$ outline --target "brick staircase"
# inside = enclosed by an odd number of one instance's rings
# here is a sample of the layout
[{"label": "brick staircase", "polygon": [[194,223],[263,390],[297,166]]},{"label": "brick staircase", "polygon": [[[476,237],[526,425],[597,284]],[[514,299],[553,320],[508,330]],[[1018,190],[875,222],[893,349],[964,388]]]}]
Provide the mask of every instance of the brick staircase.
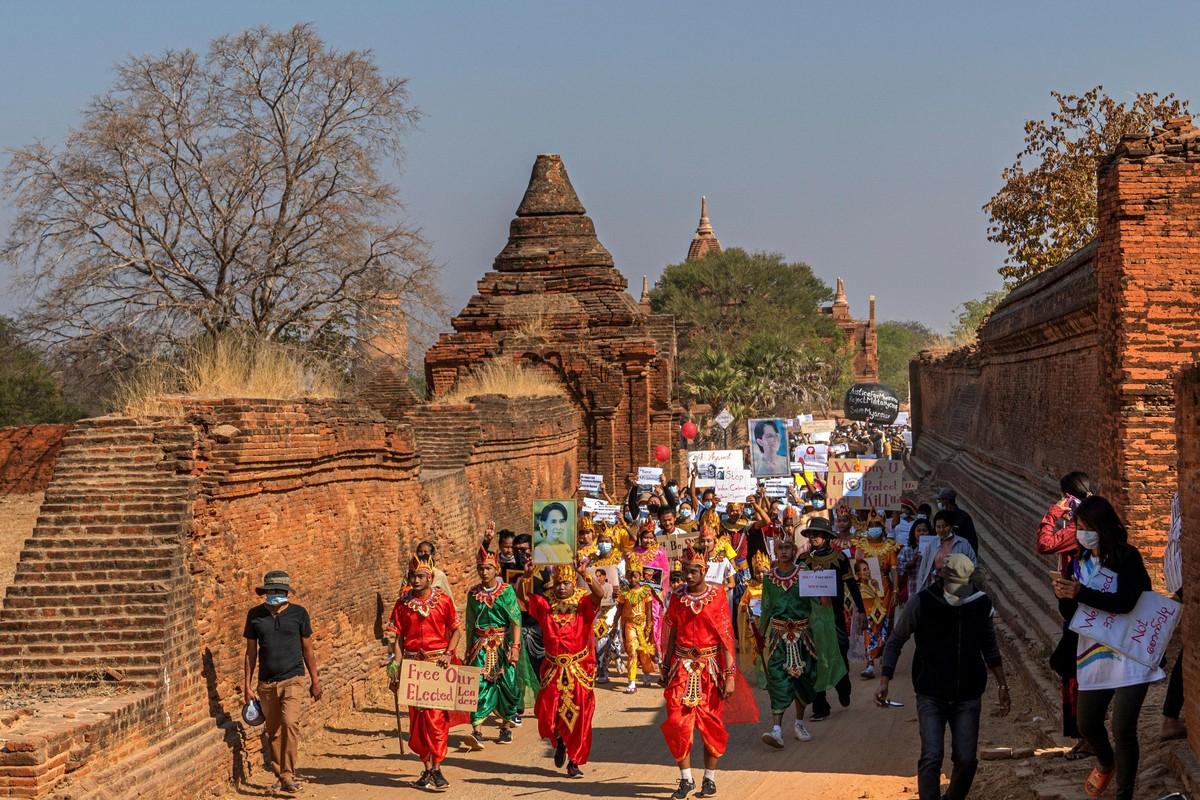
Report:
[{"label": "brick staircase", "polygon": [[7,743],[0,755],[0,795],[67,799],[143,797],[149,785],[157,796],[197,796],[223,777],[212,765],[229,761],[223,735],[209,715],[203,683],[197,679],[199,655],[190,618],[194,601],[184,556],[197,484],[191,469],[193,431],[190,426],[146,425],[131,419],[109,417],[81,421],[67,434],[34,531],[22,551],[17,571],[0,608],[0,688],[17,691],[45,688],[61,691],[67,698],[38,701],[37,714],[12,718],[0,733]]},{"label": "brick staircase", "polygon": [[419,406],[405,413],[404,418],[411,423],[423,470],[436,471],[462,468],[470,458],[481,437],[481,425],[477,409],[471,404],[456,405],[439,405]]}]

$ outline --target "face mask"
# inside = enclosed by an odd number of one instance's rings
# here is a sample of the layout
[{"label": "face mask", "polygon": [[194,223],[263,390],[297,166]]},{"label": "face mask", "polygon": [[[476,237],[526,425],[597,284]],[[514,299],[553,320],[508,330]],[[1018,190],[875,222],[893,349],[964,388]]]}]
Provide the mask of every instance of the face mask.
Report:
[{"label": "face mask", "polygon": [[747,518],[753,518],[753,513],[752,509],[747,508],[743,510],[743,515]]},{"label": "face mask", "polygon": [[270,606],[277,607],[288,603],[288,599],[287,595],[268,595],[265,599],[266,604]]},{"label": "face mask", "polygon": [[613,546],[611,542],[601,542],[597,544],[598,552],[602,554],[602,555],[606,555],[611,552]]},{"label": "face mask", "polygon": [[1098,532],[1076,528],[1076,538],[1079,544],[1084,548],[1088,550],[1092,550],[1098,547],[1100,539]]},{"label": "face mask", "polygon": [[963,598],[955,594],[943,591],[943,595],[949,605],[954,606],[959,606],[962,602]]},{"label": "face mask", "polygon": [[820,499],[815,499],[812,501],[812,505],[815,510],[823,510],[825,507],[825,501]]},{"label": "face mask", "polygon": [[687,520],[692,517],[692,511],[689,509],[682,509],[679,515],[681,519]]},{"label": "face mask", "polygon": [[884,529],[880,527],[872,527],[868,529],[867,533],[870,538],[881,538],[884,534]]},{"label": "face mask", "polygon": [[623,516],[624,516],[624,520],[627,522],[632,522],[633,518],[632,514],[630,512],[626,511]]},{"label": "face mask", "polygon": [[711,509],[713,504],[710,502],[701,502],[701,509],[704,511]]},{"label": "face mask", "polygon": [[944,510],[945,508],[945,504],[941,501],[937,501],[937,506],[939,510]]}]

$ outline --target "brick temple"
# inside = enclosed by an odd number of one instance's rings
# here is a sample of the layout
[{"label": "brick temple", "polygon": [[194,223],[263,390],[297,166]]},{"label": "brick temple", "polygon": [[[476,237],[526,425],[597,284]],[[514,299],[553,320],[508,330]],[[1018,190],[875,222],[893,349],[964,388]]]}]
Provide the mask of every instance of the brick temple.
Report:
[{"label": "brick temple", "polygon": [[875,315],[875,298],[872,294],[869,300],[869,315],[867,321],[853,319],[845,293],[843,280],[839,276],[834,300],[832,304],[821,308],[821,313],[830,316],[845,336],[847,345],[854,350],[853,368],[855,382],[875,382],[879,380],[879,369],[877,335]]},{"label": "brick temple", "polygon": [[676,400],[674,368],[676,345],[674,317],[652,313],[626,292],[628,282],[596,235],[595,228],[572,186],[560,155],[539,155],[535,161],[529,185],[511,223],[508,242],[478,284],[478,292],[452,322],[454,333],[443,334],[425,357],[426,380],[434,397],[450,390],[458,379],[489,359],[504,358],[535,366],[563,385],[568,397],[582,411],[583,423],[579,449],[579,471],[606,475],[614,492],[623,488],[625,473],[654,463],[652,453],[656,445],[676,443],[681,409]]}]

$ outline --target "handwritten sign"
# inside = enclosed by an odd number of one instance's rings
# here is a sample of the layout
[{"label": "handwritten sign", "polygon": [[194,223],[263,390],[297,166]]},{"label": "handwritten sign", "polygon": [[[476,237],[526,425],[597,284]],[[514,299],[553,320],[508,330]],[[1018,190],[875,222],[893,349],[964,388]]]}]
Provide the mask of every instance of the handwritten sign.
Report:
[{"label": "handwritten sign", "polygon": [[887,386],[876,383],[853,384],[847,391],[844,403],[845,416],[850,420],[865,421],[890,424],[895,420],[899,412],[899,401],[895,393]]},{"label": "handwritten sign", "polygon": [[877,509],[894,510],[899,509],[903,491],[904,463],[899,461],[862,458],[850,459],[831,457],[829,461],[829,498],[835,503],[843,501],[852,509]]},{"label": "handwritten sign", "polygon": [[[831,505],[835,505],[846,497],[846,476],[860,476],[871,468],[875,463],[875,459],[836,456],[830,455],[829,462],[827,496]],[[861,508],[861,483],[857,486],[852,485],[850,489],[859,493],[851,496],[855,502],[846,501],[853,508]]]},{"label": "handwritten sign", "polygon": [[918,491],[919,487],[918,481],[905,479],[903,482],[903,491],[907,493],[908,492],[914,492]]},{"label": "handwritten sign", "polygon": [[1071,622],[1070,629],[1095,640],[1146,666],[1158,667],[1172,635],[1179,622],[1181,605],[1171,599],[1147,590],[1140,597],[1132,611],[1126,614],[1108,613],[1081,603]]},{"label": "handwritten sign", "polygon": [[797,446],[794,456],[798,460],[802,460],[805,469],[817,472],[828,472],[829,447],[825,444],[802,444]]},{"label": "handwritten sign", "polygon": [[757,483],[756,479],[750,470],[742,469],[727,469],[723,476],[718,477],[715,484],[715,490],[718,496],[728,501],[737,502],[743,502],[747,496],[754,495],[757,490]]},{"label": "handwritten sign", "polygon": [[706,450],[704,451],[688,451],[688,459],[689,467],[697,467],[696,486],[705,488],[714,487],[717,473],[726,469],[744,469],[743,451],[739,450]]},{"label": "handwritten sign", "polygon": [[662,468],[654,467],[638,467],[637,482],[640,487],[650,489],[659,484],[663,472]]},{"label": "handwritten sign", "polygon": [[808,434],[819,433],[831,433],[835,431],[837,426],[836,421],[831,419],[824,419],[820,420],[813,420],[802,422],[800,428],[802,433]]},{"label": "handwritten sign", "polygon": [[671,535],[658,534],[656,538],[661,546],[665,549],[670,560],[674,560],[681,557],[684,549],[686,540],[690,538],[695,538],[697,534],[692,534],[681,532],[670,534]]},{"label": "handwritten sign", "polygon": [[399,696],[402,703],[419,708],[474,712],[477,708],[481,668],[459,665],[442,668],[432,662],[404,659],[401,664]]},{"label": "handwritten sign", "polygon": [[838,595],[837,586],[837,572],[833,570],[822,570],[818,571],[800,571],[799,576],[799,592],[801,597],[834,597]]}]

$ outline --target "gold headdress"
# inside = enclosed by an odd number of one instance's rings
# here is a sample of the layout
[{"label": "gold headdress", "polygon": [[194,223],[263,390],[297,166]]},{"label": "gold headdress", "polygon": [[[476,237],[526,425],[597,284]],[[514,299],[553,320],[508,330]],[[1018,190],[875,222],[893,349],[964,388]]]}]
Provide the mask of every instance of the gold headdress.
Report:
[{"label": "gold headdress", "polygon": [[419,556],[413,556],[409,565],[409,573],[414,574],[424,573],[433,576],[433,564],[431,558]]},{"label": "gold headdress", "polygon": [[763,572],[769,571],[771,568],[771,562],[769,557],[766,552],[761,550],[756,552],[752,558],[752,566],[759,568]]}]

